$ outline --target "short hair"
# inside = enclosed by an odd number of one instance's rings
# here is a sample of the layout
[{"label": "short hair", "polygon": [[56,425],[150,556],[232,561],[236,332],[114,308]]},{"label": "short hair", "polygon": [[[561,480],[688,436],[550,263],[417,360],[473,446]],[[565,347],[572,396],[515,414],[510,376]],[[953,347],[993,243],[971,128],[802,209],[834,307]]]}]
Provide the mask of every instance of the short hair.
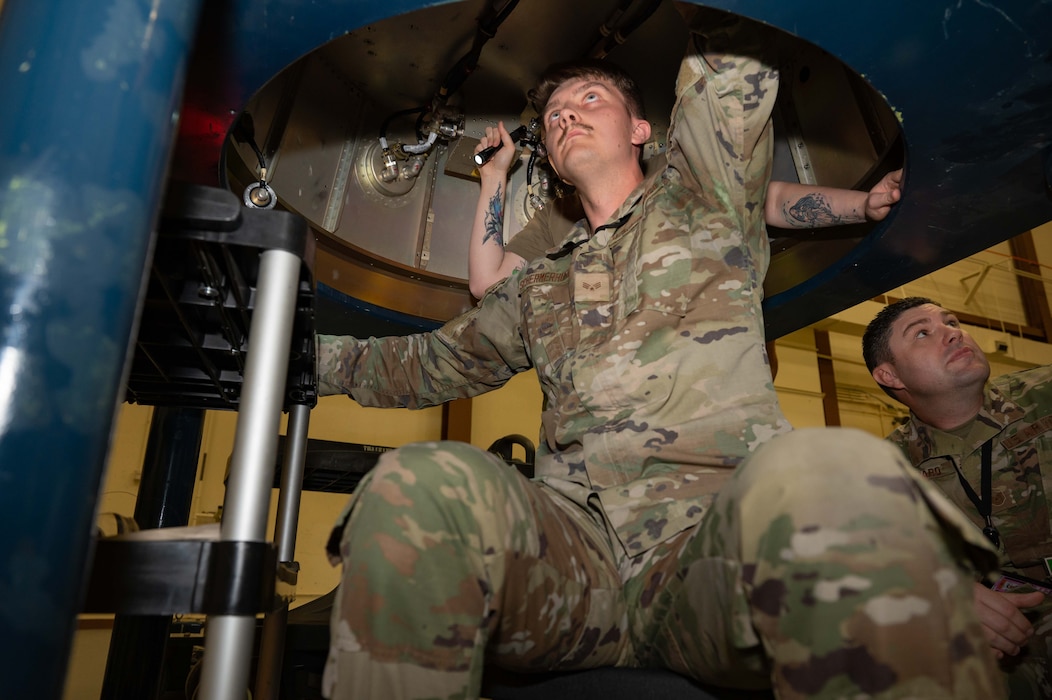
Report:
[{"label": "short hair", "polygon": [[[901,315],[910,309],[929,304],[940,306],[934,301],[925,297],[908,297],[887,306],[879,312],[867,326],[862,339],[862,346],[863,356],[868,370],[872,373],[877,366],[886,362],[893,362],[894,358],[890,349],[890,341],[892,326]],[[881,385],[889,395],[888,388]]]},{"label": "short hair", "polygon": [[589,79],[608,81],[619,91],[624,98],[632,118],[646,119],[643,95],[638,85],[628,72],[611,62],[602,59],[586,58],[551,65],[541,75],[536,86],[528,94],[528,98],[539,115],[543,115],[551,95],[565,83],[576,80]]}]

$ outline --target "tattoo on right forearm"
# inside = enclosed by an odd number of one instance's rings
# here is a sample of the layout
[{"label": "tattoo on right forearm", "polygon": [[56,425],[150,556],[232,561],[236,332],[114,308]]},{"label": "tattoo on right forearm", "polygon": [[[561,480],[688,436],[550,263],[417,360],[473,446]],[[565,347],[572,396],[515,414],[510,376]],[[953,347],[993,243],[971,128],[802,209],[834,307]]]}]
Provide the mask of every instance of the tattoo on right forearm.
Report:
[{"label": "tattoo on right forearm", "polygon": [[797,200],[795,204],[782,211],[788,224],[794,223],[812,226],[829,226],[841,223],[839,219],[833,212],[827,198],[817,193],[811,193]]},{"label": "tattoo on right forearm", "polygon": [[496,191],[491,198],[485,214],[485,231],[483,239],[483,245],[491,241],[495,241],[499,245],[503,246],[503,201],[502,188],[499,184]]},{"label": "tattoo on right forearm", "polygon": [[798,199],[794,204],[783,206],[782,211],[782,216],[787,225],[791,227],[807,226],[812,227],[822,227],[865,222],[866,216],[864,211],[860,211],[855,207],[847,208],[849,203],[841,201],[839,214],[835,209],[833,200],[821,193],[813,192]]}]

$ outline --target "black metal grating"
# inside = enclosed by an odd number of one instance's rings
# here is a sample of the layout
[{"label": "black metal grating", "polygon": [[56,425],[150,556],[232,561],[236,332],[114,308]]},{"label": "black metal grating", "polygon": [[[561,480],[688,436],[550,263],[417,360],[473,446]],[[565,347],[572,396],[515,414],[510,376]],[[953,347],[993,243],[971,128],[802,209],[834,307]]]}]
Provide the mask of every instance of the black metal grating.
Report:
[{"label": "black metal grating", "polygon": [[262,252],[276,248],[296,254],[303,262],[297,293],[285,404],[316,405],[317,397],[314,338],[313,236],[304,218],[285,211],[247,209],[229,191],[193,185],[176,185],[170,190],[159,222],[155,249],[124,400],[138,404],[237,410],[239,402]]},{"label": "black metal grating", "polygon": [[[389,447],[313,439],[307,439],[304,462],[303,490],[336,493],[352,493],[359,482],[375,465],[381,454],[395,448]],[[279,436],[278,451],[278,462],[275,467],[275,488],[280,486],[283,456],[286,448],[286,436]]]}]

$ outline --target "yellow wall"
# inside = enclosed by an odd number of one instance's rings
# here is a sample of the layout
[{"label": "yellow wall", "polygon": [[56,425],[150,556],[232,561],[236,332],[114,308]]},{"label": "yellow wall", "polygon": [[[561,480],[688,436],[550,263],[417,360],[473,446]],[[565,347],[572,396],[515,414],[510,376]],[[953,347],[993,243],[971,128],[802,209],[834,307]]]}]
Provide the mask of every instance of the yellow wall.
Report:
[{"label": "yellow wall", "polygon": [[519,434],[529,438],[536,446],[540,430],[540,415],[542,404],[542,396],[535,372],[531,370],[516,376],[507,384],[499,390],[472,399],[472,416],[471,443],[483,449],[488,448],[496,439],[512,434]]}]

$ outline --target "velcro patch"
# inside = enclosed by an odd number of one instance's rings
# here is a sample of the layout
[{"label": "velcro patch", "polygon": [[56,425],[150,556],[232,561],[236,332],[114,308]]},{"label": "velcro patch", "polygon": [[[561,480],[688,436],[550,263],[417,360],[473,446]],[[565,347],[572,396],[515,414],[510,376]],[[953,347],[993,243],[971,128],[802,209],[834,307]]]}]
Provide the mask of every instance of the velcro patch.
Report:
[{"label": "velcro patch", "polygon": [[569,272],[540,272],[529,274],[523,277],[520,282],[520,289],[524,289],[528,287],[550,284],[560,284],[568,280]]},{"label": "velcro patch", "polygon": [[1004,448],[1011,449],[1031,440],[1035,437],[1052,429],[1052,414],[1039,419],[1025,428],[1021,429],[1011,437],[1000,442]]},{"label": "velcro patch", "polygon": [[611,300],[611,276],[607,273],[580,273],[575,276],[575,284],[574,297],[576,301],[593,302],[605,302]]}]

